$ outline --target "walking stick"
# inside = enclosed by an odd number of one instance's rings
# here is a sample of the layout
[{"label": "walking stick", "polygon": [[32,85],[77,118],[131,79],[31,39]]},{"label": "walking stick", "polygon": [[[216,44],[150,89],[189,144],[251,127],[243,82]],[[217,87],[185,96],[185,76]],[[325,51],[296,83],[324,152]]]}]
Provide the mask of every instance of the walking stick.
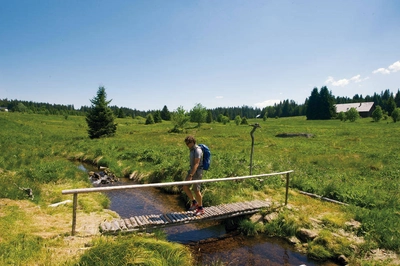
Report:
[{"label": "walking stick", "polygon": [[253,128],[251,132],[250,133],[252,140],[252,146],[250,158],[250,175],[252,175],[252,161],[254,149],[254,138],[253,134],[257,128],[261,128],[259,124],[257,123],[253,124],[255,125],[249,125],[254,127]]}]

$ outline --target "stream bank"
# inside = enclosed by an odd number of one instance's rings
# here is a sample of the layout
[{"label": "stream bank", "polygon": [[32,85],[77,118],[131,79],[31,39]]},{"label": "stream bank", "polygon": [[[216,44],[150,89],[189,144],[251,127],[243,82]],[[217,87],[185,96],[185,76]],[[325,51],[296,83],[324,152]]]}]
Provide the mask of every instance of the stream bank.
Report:
[{"label": "stream bank", "polygon": [[[330,262],[320,262],[310,259],[305,255],[298,252],[287,242],[279,238],[273,238],[261,235],[253,237],[247,237],[242,235],[237,231],[227,232],[223,224],[216,221],[206,222],[168,227],[164,229],[168,241],[180,243],[188,246],[199,265],[208,265],[218,263],[222,265],[294,265],[321,266],[332,266],[337,264]],[[109,208],[116,213],[122,218],[128,218],[132,216],[184,211],[186,208],[179,195],[167,194],[156,188],[141,188],[126,190],[110,191],[105,193],[109,198],[111,202]],[[127,178],[121,178],[115,182],[111,182],[107,184],[97,184],[94,186],[117,186],[133,184],[135,183]]]}]

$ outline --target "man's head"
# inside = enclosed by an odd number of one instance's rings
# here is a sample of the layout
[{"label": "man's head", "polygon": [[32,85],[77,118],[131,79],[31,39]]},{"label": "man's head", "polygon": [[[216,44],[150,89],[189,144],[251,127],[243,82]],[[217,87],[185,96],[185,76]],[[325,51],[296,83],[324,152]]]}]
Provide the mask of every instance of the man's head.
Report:
[{"label": "man's head", "polygon": [[184,141],[185,141],[186,145],[189,145],[191,143],[195,144],[196,142],[195,138],[192,136],[187,136]]}]

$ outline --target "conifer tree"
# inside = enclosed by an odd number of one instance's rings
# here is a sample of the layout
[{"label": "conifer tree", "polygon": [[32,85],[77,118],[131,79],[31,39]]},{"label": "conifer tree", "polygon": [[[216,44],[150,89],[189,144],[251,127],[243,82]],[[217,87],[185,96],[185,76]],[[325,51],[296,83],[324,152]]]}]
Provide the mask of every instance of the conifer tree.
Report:
[{"label": "conifer tree", "polygon": [[153,118],[154,118],[154,122],[157,123],[161,123],[162,121],[161,113],[158,109],[157,111],[155,111]]},{"label": "conifer tree", "polygon": [[118,113],[118,118],[125,118],[126,116],[122,108],[119,108]]},{"label": "conifer tree", "polygon": [[166,105],[165,105],[162,110],[160,116],[161,114],[161,118],[166,121],[170,121],[171,119],[171,114],[168,109]]},{"label": "conifer tree", "polygon": [[90,139],[99,138],[105,136],[112,136],[116,133],[117,125],[114,121],[114,115],[112,110],[107,106],[111,101],[106,100],[106,96],[105,88],[101,86],[97,92],[97,96],[91,100],[90,100],[92,104],[86,115],[86,121],[89,127],[88,132]]},{"label": "conifer tree", "polygon": [[314,88],[309,99],[307,103],[307,108],[306,112],[307,120],[330,119],[335,115],[336,111],[334,105],[335,100],[331,93],[326,86],[325,86],[320,89],[319,93],[317,88]]},{"label": "conifer tree", "polygon": [[211,110],[208,110],[207,112],[206,123],[212,123],[213,122],[213,118]]},{"label": "conifer tree", "polygon": [[320,102],[319,106],[318,119],[322,119],[325,120],[330,119],[335,116],[336,112],[336,110],[334,106],[334,98],[331,93],[326,86],[325,86],[320,89],[319,98],[319,102]]},{"label": "conifer tree", "polygon": [[313,120],[317,119],[317,115],[319,107],[319,93],[317,88],[315,87],[312,92],[310,97],[309,98],[307,103],[307,107],[306,114],[307,120]]},{"label": "conifer tree", "polygon": [[396,108],[397,107],[393,96],[392,94],[387,101],[386,105],[386,107],[387,105],[386,110],[390,117],[392,114],[392,113]]},{"label": "conifer tree", "polygon": [[152,114],[148,114],[146,118],[146,122],[144,123],[147,125],[156,123],[155,122]]}]

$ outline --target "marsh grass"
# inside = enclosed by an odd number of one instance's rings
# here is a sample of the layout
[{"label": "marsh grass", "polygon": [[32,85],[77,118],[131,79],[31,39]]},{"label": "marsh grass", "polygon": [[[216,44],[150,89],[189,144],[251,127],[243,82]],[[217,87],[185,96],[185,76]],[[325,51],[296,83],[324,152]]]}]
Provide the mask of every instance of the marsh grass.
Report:
[{"label": "marsh grass", "polygon": [[153,237],[139,236],[120,236],[116,237],[99,237],[94,240],[93,247],[82,256],[77,264],[82,266],[91,265],[110,265],[111,260],[114,265],[152,265],[156,266],[160,265],[171,266],[191,265],[193,263],[193,259],[185,246],[158,240]]},{"label": "marsh grass", "polygon": [[[108,166],[117,177],[134,175],[138,182],[166,182],[183,180],[188,168],[188,151],[183,139],[188,134],[194,135],[198,141],[210,147],[212,154],[211,169],[205,173],[205,178],[217,178],[249,175],[251,145],[250,126],[230,124],[223,125],[216,123],[203,125],[199,128],[190,124],[183,134],[167,133],[173,126],[167,121],[152,125],[145,125],[142,118],[131,118],[117,119],[118,127],[116,136],[112,138],[88,139],[85,117],[33,115],[17,113],[0,113],[0,183],[5,184],[0,192],[0,197],[23,201],[28,197],[19,187],[32,188],[35,196],[33,202],[41,206],[71,198],[60,194],[60,189],[84,187],[90,186],[86,173],[80,171],[72,161],[81,161],[99,166]],[[269,119],[265,121],[249,119],[249,125],[257,121],[262,126],[254,134],[253,174],[259,174],[291,170],[289,203],[300,208],[295,217],[285,217],[286,224],[276,224],[276,230],[282,234],[292,234],[298,227],[308,225],[305,215],[317,217],[327,226],[334,229],[342,227],[345,221],[354,218],[363,224],[358,234],[366,237],[369,244],[400,252],[400,174],[398,164],[400,159],[398,151],[400,123],[373,123],[369,118],[357,120],[353,123],[336,120],[320,121],[308,121],[303,117],[288,118]],[[205,206],[270,197],[284,203],[284,180],[280,177],[271,177],[261,181],[255,179],[237,182],[225,182],[209,183],[202,186]],[[81,196],[79,206],[86,212],[99,211],[102,207],[91,207],[95,202],[104,207],[108,201],[91,193],[86,197]],[[302,190],[348,203],[349,207],[337,206],[299,195],[295,190]],[[300,137],[286,138],[275,137],[282,133],[313,133],[313,138]],[[178,187],[170,188],[169,193],[179,193],[185,198]],[[320,249],[316,246],[312,248],[313,252]],[[334,213],[337,217],[326,213]]]}]

